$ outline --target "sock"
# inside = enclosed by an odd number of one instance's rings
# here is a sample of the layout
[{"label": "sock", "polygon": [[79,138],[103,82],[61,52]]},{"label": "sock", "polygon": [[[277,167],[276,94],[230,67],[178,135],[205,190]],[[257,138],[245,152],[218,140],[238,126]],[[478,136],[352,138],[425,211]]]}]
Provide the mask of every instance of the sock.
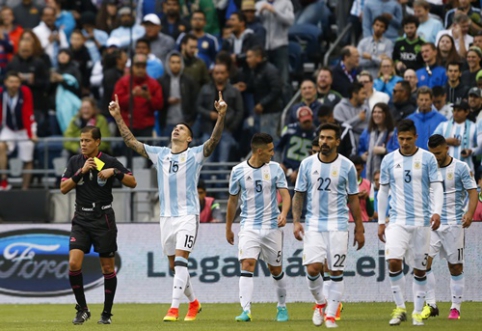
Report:
[{"label": "sock", "polygon": [[186,284],[188,280],[189,274],[187,268],[188,260],[182,257],[175,256],[174,268],[175,272],[174,276],[172,297],[172,301],[171,308],[179,308],[180,302],[184,293]]},{"label": "sock", "polygon": [[329,300],[330,287],[332,283],[330,273],[324,273],[323,278],[323,294],[327,301],[328,300]]},{"label": "sock", "polygon": [[436,307],[435,288],[436,281],[435,278],[434,274],[430,268],[426,273],[427,281],[427,290],[425,298],[425,302],[429,305],[433,307]]},{"label": "sock", "polygon": [[69,270],[69,280],[76,299],[77,304],[83,309],[88,309],[85,297],[84,289],[83,284],[83,279],[82,270],[73,271]]},{"label": "sock", "polygon": [[463,300],[464,286],[464,273],[459,274],[461,275],[455,276],[451,275],[450,285],[452,300],[452,304],[451,309],[455,308],[460,312],[462,300]]},{"label": "sock", "polygon": [[323,281],[320,274],[317,275],[313,277],[309,275],[307,275],[308,286],[315,300],[316,304],[325,304],[326,302],[325,298],[322,291],[323,285]]},{"label": "sock", "polygon": [[109,274],[104,274],[104,290],[105,294],[104,307],[103,313],[106,314],[111,314],[114,298],[116,290],[117,282],[116,272],[115,271]]},{"label": "sock", "polygon": [[286,307],[286,281],[284,277],[284,272],[281,272],[279,275],[275,276],[273,274],[273,277],[276,288],[278,303],[278,307]]},{"label": "sock", "polygon": [[427,289],[427,277],[424,275],[423,277],[419,277],[415,275],[414,274],[414,279],[412,287],[413,292],[414,310],[415,313],[421,313],[425,300],[426,293]]},{"label": "sock", "polygon": [[403,271],[393,272],[389,271],[389,278],[394,301],[397,307],[401,308],[406,309],[405,305],[404,296],[403,294],[405,290],[405,277],[403,273]]},{"label": "sock", "polygon": [[184,294],[188,299],[190,303],[191,302],[195,301],[195,297],[194,292],[192,288],[191,280],[189,274],[188,275],[187,282],[185,287]]},{"label": "sock", "polygon": [[248,271],[242,270],[239,281],[239,293],[240,303],[243,310],[250,312],[250,308],[251,304],[253,290],[254,286],[253,273]]},{"label": "sock", "polygon": [[343,296],[345,286],[344,285],[343,275],[338,276],[331,276],[331,282],[329,295],[328,304],[326,310],[326,315],[328,316],[335,317],[338,307],[342,299],[342,294]]}]

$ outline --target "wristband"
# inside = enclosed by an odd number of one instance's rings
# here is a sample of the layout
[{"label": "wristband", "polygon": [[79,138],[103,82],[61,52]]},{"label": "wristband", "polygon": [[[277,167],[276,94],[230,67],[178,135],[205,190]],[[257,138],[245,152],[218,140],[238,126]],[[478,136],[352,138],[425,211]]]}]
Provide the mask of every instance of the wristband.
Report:
[{"label": "wristband", "polygon": [[118,180],[122,181],[125,175],[124,173],[115,168],[113,170],[114,175]]},{"label": "wristband", "polygon": [[77,184],[82,178],[83,177],[82,168],[80,168],[71,178],[73,182]]}]

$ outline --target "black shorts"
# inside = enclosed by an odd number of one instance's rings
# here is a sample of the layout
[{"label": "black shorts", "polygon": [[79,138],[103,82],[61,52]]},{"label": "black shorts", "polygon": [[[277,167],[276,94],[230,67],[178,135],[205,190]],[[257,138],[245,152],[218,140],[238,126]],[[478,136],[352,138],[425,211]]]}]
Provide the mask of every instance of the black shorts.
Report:
[{"label": "black shorts", "polygon": [[72,220],[72,224],[69,249],[79,249],[88,254],[93,244],[94,251],[100,254],[111,253],[117,251],[117,229],[115,221],[115,215],[113,209],[109,209],[100,213],[88,212],[76,212]]}]

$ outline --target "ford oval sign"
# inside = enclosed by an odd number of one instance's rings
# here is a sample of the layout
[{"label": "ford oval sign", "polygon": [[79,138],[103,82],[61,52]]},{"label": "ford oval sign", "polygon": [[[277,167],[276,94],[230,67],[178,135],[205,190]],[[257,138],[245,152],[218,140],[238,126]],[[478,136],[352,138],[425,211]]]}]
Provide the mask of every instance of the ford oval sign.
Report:
[{"label": "ford oval sign", "polygon": [[[66,231],[42,229],[29,229],[0,233],[0,293],[17,296],[32,297],[59,296],[72,293],[69,281],[69,265],[68,261],[70,232]],[[99,262],[98,254],[91,252],[85,255],[82,269],[85,291],[102,285],[104,281]],[[121,265],[120,256],[116,253],[116,269],[118,273]]]}]

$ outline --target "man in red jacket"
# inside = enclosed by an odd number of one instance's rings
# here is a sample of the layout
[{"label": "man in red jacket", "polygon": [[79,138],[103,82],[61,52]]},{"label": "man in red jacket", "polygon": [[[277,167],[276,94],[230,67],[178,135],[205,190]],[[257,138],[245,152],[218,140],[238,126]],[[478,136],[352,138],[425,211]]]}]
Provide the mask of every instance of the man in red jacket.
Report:
[{"label": "man in red jacket", "polygon": [[[152,137],[153,130],[155,122],[155,117],[154,112],[161,109],[163,105],[163,98],[161,86],[156,80],[148,76],[146,71],[147,61],[146,55],[142,54],[135,54],[133,60],[133,87],[131,92],[129,88],[130,75],[126,75],[117,81],[114,90],[114,95],[118,94],[119,103],[121,110],[121,114],[126,124],[131,130],[135,137]],[[134,97],[133,99],[132,128],[130,125],[129,100],[131,93]]]},{"label": "man in red jacket", "polygon": [[[18,150],[18,156],[24,163],[24,169],[32,170],[33,166],[34,143],[37,139],[36,133],[37,127],[33,113],[33,99],[31,91],[27,86],[21,85],[21,79],[17,72],[10,71],[6,75],[4,81],[4,87],[0,87],[0,170],[7,170],[7,155],[13,151],[17,146]],[[6,174],[1,174],[0,190],[9,190],[11,187],[8,182]],[[23,178],[22,189],[27,190],[31,179],[31,173],[24,173]]]}]

